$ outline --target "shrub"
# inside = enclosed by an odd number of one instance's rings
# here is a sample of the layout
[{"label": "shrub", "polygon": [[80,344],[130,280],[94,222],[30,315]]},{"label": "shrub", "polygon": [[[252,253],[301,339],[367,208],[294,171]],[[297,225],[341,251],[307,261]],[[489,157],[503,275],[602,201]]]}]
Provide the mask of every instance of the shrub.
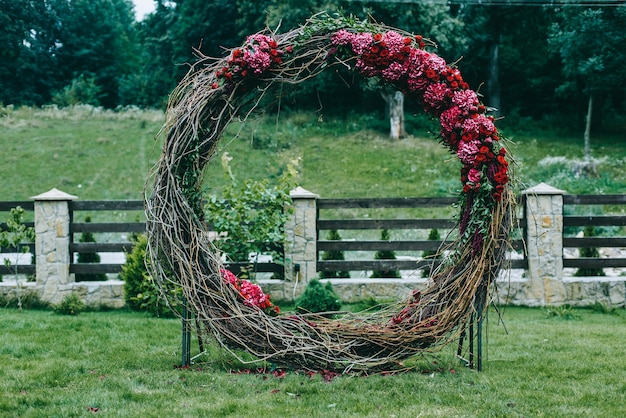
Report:
[{"label": "shrub", "polygon": [[285,172],[272,184],[268,178],[258,181],[248,179],[240,183],[232,173],[229,163],[231,159],[226,152],[222,157],[222,163],[224,170],[230,181],[223,189],[223,196],[210,195],[207,199],[205,209],[207,222],[212,225],[213,229],[220,233],[220,238],[215,243],[218,248],[227,255],[230,260],[236,262],[247,262],[251,253],[270,253],[274,263],[283,263],[283,245],[285,238],[284,226],[290,214],[284,209],[292,202],[288,192],[296,185],[295,181],[297,174],[295,163],[289,164]]},{"label": "shrub", "polygon": [[324,285],[317,279],[312,279],[307,285],[306,289],[296,302],[296,310],[300,312],[310,312],[315,313],[337,311],[341,306],[341,302],[339,297],[335,292],[330,282],[328,282]]},{"label": "shrub", "polygon": [[[400,278],[401,276],[399,270],[373,270],[371,277],[374,278]],[[382,250],[376,252],[374,256],[375,260],[395,260],[396,258],[395,252],[392,250]],[[380,240],[385,241],[390,241],[390,234],[388,230],[384,229],[381,232],[381,236]]]},{"label": "shrub", "polygon": [[[77,256],[77,263],[100,263],[101,259],[99,254],[94,252],[88,253],[83,252],[79,252]],[[86,273],[88,274],[75,274],[75,281],[102,281],[107,280],[107,276],[103,273],[98,273],[92,274]],[[90,232],[85,232],[80,235],[79,242],[82,243],[95,243],[96,241],[94,234]],[[92,218],[88,215],[85,219],[85,223],[90,223]]]},{"label": "shrub", "polygon": [[[438,229],[431,229],[429,232],[428,238],[426,238],[430,241],[437,241],[441,239],[441,237]],[[437,251],[433,250],[424,250],[422,256],[424,258],[432,258],[437,255]],[[429,270],[431,269],[425,269],[423,270],[422,271],[422,277],[428,277],[429,275]]]},{"label": "shrub", "polygon": [[72,80],[71,84],[66,86],[61,90],[53,94],[52,100],[54,104],[56,104],[62,107],[66,107],[81,104],[86,104],[99,107],[102,94],[102,88],[97,85],[95,77],[86,77],[85,75],[81,75]]},{"label": "shrub", "polygon": [[[605,273],[602,268],[579,268],[573,275],[579,277],[596,276],[605,276]],[[599,258],[600,256],[598,249],[595,247],[584,247],[579,249],[580,257],[591,258]],[[591,237],[596,236],[596,232],[594,226],[586,226],[584,229],[584,237]]]},{"label": "shrub", "polygon": [[53,306],[53,311],[58,314],[69,315],[75,316],[79,314],[84,311],[86,307],[84,303],[78,294],[73,292],[68,295],[64,297],[62,301],[58,304]]},{"label": "shrub", "polygon": [[18,299],[17,292],[9,292],[6,294],[0,294],[0,307],[7,308],[14,308],[19,309],[21,304],[21,309],[48,309],[50,306],[48,302],[42,301],[38,292],[32,289],[22,289],[19,300]]},{"label": "shrub", "polygon": [[[131,310],[148,312],[154,316],[172,317],[174,315],[163,298],[160,289],[153,279],[148,273],[146,266],[146,258],[147,238],[144,233],[133,237],[135,241],[132,251],[126,255],[126,261],[121,270],[120,277],[124,282],[124,295],[126,304]],[[172,284],[168,291],[175,295],[180,292],[180,288]],[[172,307],[175,309],[179,309],[179,305]],[[175,296],[169,300],[176,300]]]},{"label": "shrub", "polygon": [[[350,276],[349,271],[336,271],[326,272],[320,271],[318,276],[322,279],[327,278],[349,278]],[[333,260],[345,260],[344,251],[325,251],[322,255],[322,260],[326,261]],[[330,230],[327,236],[327,240],[341,240],[342,238],[337,230]]]}]

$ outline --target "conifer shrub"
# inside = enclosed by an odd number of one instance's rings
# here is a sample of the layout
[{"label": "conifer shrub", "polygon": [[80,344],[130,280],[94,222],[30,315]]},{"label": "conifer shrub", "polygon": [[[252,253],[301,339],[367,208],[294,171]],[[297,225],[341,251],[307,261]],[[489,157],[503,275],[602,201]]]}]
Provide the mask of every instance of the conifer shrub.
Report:
[{"label": "conifer shrub", "polygon": [[[441,237],[438,229],[431,229],[429,232],[428,238],[426,238],[430,241],[437,241],[441,240]],[[424,250],[422,256],[425,259],[429,259],[434,257],[438,254],[436,250]],[[425,269],[423,270],[422,271],[422,277],[428,277],[429,275],[429,270],[431,269]]]},{"label": "conifer shrub", "polygon": [[[77,263],[100,263],[101,259],[99,254],[94,252],[79,252],[77,256]],[[79,274],[75,274],[75,281],[102,281],[107,280],[107,276],[103,273],[83,273]],[[80,243],[95,243],[96,241],[94,234],[90,232],[83,232],[80,237],[79,240]],[[88,215],[85,219],[85,223],[90,223],[92,218]]]},{"label": "conifer shrub", "polygon": [[[573,275],[579,277],[596,276],[605,276],[605,273],[602,268],[579,268]],[[595,247],[583,247],[579,249],[579,253],[580,257],[589,258],[600,258],[599,250]],[[585,237],[592,237],[597,235],[596,230],[593,226],[588,225],[584,229],[583,233]]]},{"label": "conifer shrub", "polygon": [[[340,260],[342,261],[346,259],[343,251],[335,250],[327,251],[322,253],[322,261]],[[347,271],[333,271],[327,272],[319,271],[319,278],[323,279],[334,278],[349,278],[351,274]],[[330,230],[327,236],[327,240],[341,240],[342,238],[337,230]]]},{"label": "conifer shrub", "polygon": [[339,297],[335,292],[331,283],[327,282],[325,285],[317,279],[312,279],[307,285],[306,289],[296,301],[296,310],[305,313],[309,312],[314,313],[338,311],[341,307],[341,301]]},{"label": "conifer shrub", "polygon": [[[371,278],[401,278],[401,273],[397,270],[374,270],[371,275]],[[395,251],[391,250],[381,250],[376,252],[374,256],[375,260],[395,260],[396,256]],[[381,234],[380,241],[390,241],[390,232],[386,229],[382,229]]]},{"label": "conifer shrub", "polygon": [[[166,303],[162,296],[158,286],[148,272],[145,264],[147,244],[147,238],[144,234],[140,234],[133,237],[135,244],[131,252],[126,255],[126,261],[121,270],[120,277],[124,282],[124,294],[126,306],[131,310],[147,312],[154,316],[169,317],[174,317],[173,313]],[[176,288],[172,285],[171,289],[167,289],[173,293],[180,292],[180,288]],[[175,310],[180,307],[174,307]]]}]

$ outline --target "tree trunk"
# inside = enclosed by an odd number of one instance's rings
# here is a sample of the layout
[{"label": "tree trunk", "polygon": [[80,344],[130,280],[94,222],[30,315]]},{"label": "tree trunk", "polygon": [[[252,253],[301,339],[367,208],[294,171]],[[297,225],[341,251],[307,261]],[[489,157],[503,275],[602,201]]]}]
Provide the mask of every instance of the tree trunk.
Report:
[{"label": "tree trunk", "polygon": [[406,136],[404,116],[404,95],[401,91],[396,91],[391,93],[381,92],[383,98],[387,104],[387,112],[390,123],[390,138],[393,140],[397,140]]},{"label": "tree trunk", "polygon": [[592,119],[593,101],[593,95],[591,92],[589,95],[587,112],[584,136],[584,159],[586,164],[590,164],[591,160],[590,141],[591,123]]},{"label": "tree trunk", "polygon": [[487,103],[488,106],[496,109],[494,114],[499,116],[501,103],[501,91],[499,79],[499,35],[496,40],[490,45],[488,71],[487,92],[489,103]]}]

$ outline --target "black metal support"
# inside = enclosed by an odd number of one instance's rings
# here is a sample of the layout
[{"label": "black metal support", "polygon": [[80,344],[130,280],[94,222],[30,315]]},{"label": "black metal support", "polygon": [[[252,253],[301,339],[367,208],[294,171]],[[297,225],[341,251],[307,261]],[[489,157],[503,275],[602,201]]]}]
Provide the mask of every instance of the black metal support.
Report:
[{"label": "black metal support", "polygon": [[474,367],[474,321],[475,317],[473,313],[470,318],[469,331],[469,367],[473,369]]},{"label": "black metal support", "polygon": [[182,362],[181,366],[186,367],[190,366],[191,362],[191,350],[190,346],[191,336],[190,322],[191,318],[191,314],[187,308],[187,302],[186,298],[183,298],[182,321]]},{"label": "black metal support", "polygon": [[[457,349],[457,357],[465,363],[470,368],[482,371],[483,364],[482,353],[482,336],[483,316],[481,312],[470,315],[469,326],[461,332]],[[468,357],[466,360],[462,355],[463,347],[466,337],[468,341]],[[474,331],[474,327],[476,327],[476,332]],[[476,346],[475,348],[474,342],[476,342]]]},{"label": "black metal support", "polygon": [[476,368],[478,372],[482,371],[482,331],[483,317],[483,313],[479,311],[477,321],[477,366]]}]

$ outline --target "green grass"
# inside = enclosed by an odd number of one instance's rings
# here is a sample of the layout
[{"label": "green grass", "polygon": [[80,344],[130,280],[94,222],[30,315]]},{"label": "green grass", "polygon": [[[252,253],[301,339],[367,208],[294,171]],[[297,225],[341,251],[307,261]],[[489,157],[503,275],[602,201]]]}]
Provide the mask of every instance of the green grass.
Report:
[{"label": "green grass", "polygon": [[[219,159],[223,151],[234,157],[232,164],[234,174],[240,178],[262,178],[277,176],[289,161],[300,159],[301,186],[326,198],[331,197],[448,196],[457,194],[459,165],[454,157],[441,146],[429,131],[434,127],[424,116],[407,114],[407,130],[414,136],[393,142],[386,138],[386,126],[377,115],[326,116],[322,121],[313,113],[282,113],[277,123],[275,116],[250,120],[242,126],[234,125],[224,135],[214,162],[207,169],[206,192],[218,192],[225,179]],[[164,121],[162,112],[133,110],[123,112],[101,111],[83,107],[69,110],[20,108],[13,109],[0,107],[0,147],[5,163],[0,166],[0,194],[2,200],[24,200],[55,187],[83,199],[140,199],[148,173],[160,154],[160,141],[155,139]],[[626,188],[626,178],[623,174],[626,146],[621,132],[592,137],[592,156],[598,160],[598,178],[581,178],[573,175],[572,164],[583,158],[582,134],[541,130],[527,125],[522,130],[518,127],[503,130],[512,141],[511,148],[517,162],[516,170],[520,189],[542,181],[572,193],[622,193]]]},{"label": "green grass", "polygon": [[455,347],[449,346],[437,355],[407,362],[418,369],[397,375],[341,376],[327,383],[318,374],[311,378],[301,373],[289,372],[281,379],[269,374],[233,374],[228,371],[241,366],[232,357],[214,347],[189,370],[175,368],[180,362],[180,323],[173,319],[159,319],[122,311],[83,313],[76,317],[56,315],[49,311],[23,311],[0,309],[0,393],[0,417],[75,417],[86,416],[145,417],[225,417],[229,416],[336,417],[616,417],[626,415],[626,360],[622,342],[626,340],[626,317],[623,310],[611,315],[588,309],[575,310],[579,320],[550,315],[542,309],[508,307],[503,312],[508,335],[492,311],[487,324],[484,369],[481,373],[464,368],[453,356]]}]

